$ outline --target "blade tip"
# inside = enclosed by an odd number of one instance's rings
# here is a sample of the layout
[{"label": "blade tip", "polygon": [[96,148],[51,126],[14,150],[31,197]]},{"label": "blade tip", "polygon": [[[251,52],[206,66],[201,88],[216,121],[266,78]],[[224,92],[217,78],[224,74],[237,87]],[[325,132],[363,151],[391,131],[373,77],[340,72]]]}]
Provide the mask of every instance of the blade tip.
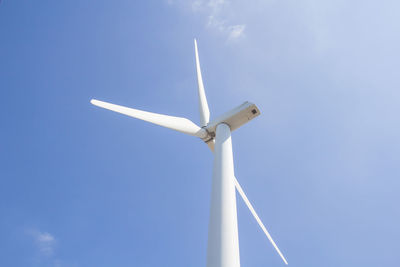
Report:
[{"label": "blade tip", "polygon": [[98,105],[100,101],[99,101],[95,99],[91,99],[90,102],[92,104],[96,106]]}]

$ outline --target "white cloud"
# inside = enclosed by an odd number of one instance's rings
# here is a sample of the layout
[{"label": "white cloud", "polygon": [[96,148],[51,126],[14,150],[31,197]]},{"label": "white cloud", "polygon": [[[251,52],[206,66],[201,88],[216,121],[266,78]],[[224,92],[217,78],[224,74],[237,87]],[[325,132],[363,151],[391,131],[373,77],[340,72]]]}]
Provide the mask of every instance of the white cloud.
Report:
[{"label": "white cloud", "polygon": [[229,29],[229,38],[230,40],[239,38],[239,37],[243,36],[246,25],[236,25],[234,26],[230,26]]},{"label": "white cloud", "polygon": [[211,29],[215,30],[226,36],[227,36],[228,40],[234,40],[244,36],[245,24],[237,24],[231,23],[235,16],[231,5],[231,1],[227,0],[194,0],[190,1],[176,0],[167,0],[167,4],[174,5],[184,8],[190,5],[190,8],[193,13],[202,15],[205,17],[206,21],[205,25]]},{"label": "white cloud", "polygon": [[33,230],[29,231],[30,235],[34,238],[35,243],[42,254],[46,256],[50,256],[53,255],[54,249],[56,244],[56,240],[54,236],[47,232],[41,232],[37,230]]}]

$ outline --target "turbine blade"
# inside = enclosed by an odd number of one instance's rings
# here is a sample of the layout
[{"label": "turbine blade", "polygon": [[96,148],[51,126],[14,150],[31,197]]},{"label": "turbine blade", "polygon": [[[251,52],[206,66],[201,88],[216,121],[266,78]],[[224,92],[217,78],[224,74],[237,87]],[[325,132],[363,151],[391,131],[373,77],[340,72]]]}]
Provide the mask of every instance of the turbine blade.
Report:
[{"label": "turbine blade", "polygon": [[210,115],[210,113],[205,93],[200,66],[199,58],[198,53],[197,43],[196,39],[194,40],[195,48],[196,67],[198,86],[199,105],[200,117],[201,125],[202,127],[207,125],[209,121]]},{"label": "turbine blade", "polygon": [[288,264],[288,263],[283,255],[279,249],[264,225],[254,209],[252,205],[245,194],[239,183],[236,178],[237,177],[234,177],[234,181],[236,188],[240,195],[243,199],[245,203],[253,215],[259,225],[262,229],[265,234],[271,243],[282,259],[287,266]]},{"label": "turbine blade", "polygon": [[212,152],[214,152],[215,142],[215,140],[212,140],[207,143],[207,144],[209,148]]},{"label": "turbine blade", "polygon": [[90,101],[93,105],[103,108],[123,114],[132,117],[152,123],[161,126],[171,129],[194,136],[200,137],[200,138],[204,137],[205,131],[191,121],[185,118],[165,115],[143,111],[135,109],[113,104],[101,101],[94,99]]}]

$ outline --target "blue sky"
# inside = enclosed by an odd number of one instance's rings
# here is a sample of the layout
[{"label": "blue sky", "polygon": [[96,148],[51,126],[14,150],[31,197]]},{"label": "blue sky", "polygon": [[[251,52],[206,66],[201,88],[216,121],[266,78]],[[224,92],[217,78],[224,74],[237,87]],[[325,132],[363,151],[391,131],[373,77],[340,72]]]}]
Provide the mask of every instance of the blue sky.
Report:
[{"label": "blue sky", "polygon": [[[151,111],[188,118],[199,123],[193,45],[193,38],[197,37],[205,86],[212,118],[248,99],[256,103],[263,114],[232,134],[236,176],[291,266],[399,266],[400,186],[400,81],[400,25],[398,1],[284,1],[184,0],[146,1],[52,1],[2,0],[0,4],[0,113],[2,125],[0,133],[0,238],[0,266],[72,266],[205,266],[209,201],[211,187],[212,157],[206,146],[192,137],[94,107],[88,101],[93,98]],[[242,266],[284,266],[241,200],[238,198],[239,235]]]}]

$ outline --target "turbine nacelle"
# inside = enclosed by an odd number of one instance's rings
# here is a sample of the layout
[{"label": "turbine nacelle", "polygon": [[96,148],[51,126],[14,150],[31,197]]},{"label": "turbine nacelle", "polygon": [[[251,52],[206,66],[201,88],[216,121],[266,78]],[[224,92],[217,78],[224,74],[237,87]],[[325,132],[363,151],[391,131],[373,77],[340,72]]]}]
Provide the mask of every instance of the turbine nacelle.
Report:
[{"label": "turbine nacelle", "polygon": [[246,123],[258,116],[260,112],[256,105],[247,101],[239,106],[229,111],[218,117],[214,120],[207,124],[207,126],[203,127],[208,133],[209,137],[205,139],[201,138],[207,143],[212,140],[213,140],[216,134],[216,129],[219,124],[224,123],[229,126],[231,131],[233,131],[237,129]]}]

